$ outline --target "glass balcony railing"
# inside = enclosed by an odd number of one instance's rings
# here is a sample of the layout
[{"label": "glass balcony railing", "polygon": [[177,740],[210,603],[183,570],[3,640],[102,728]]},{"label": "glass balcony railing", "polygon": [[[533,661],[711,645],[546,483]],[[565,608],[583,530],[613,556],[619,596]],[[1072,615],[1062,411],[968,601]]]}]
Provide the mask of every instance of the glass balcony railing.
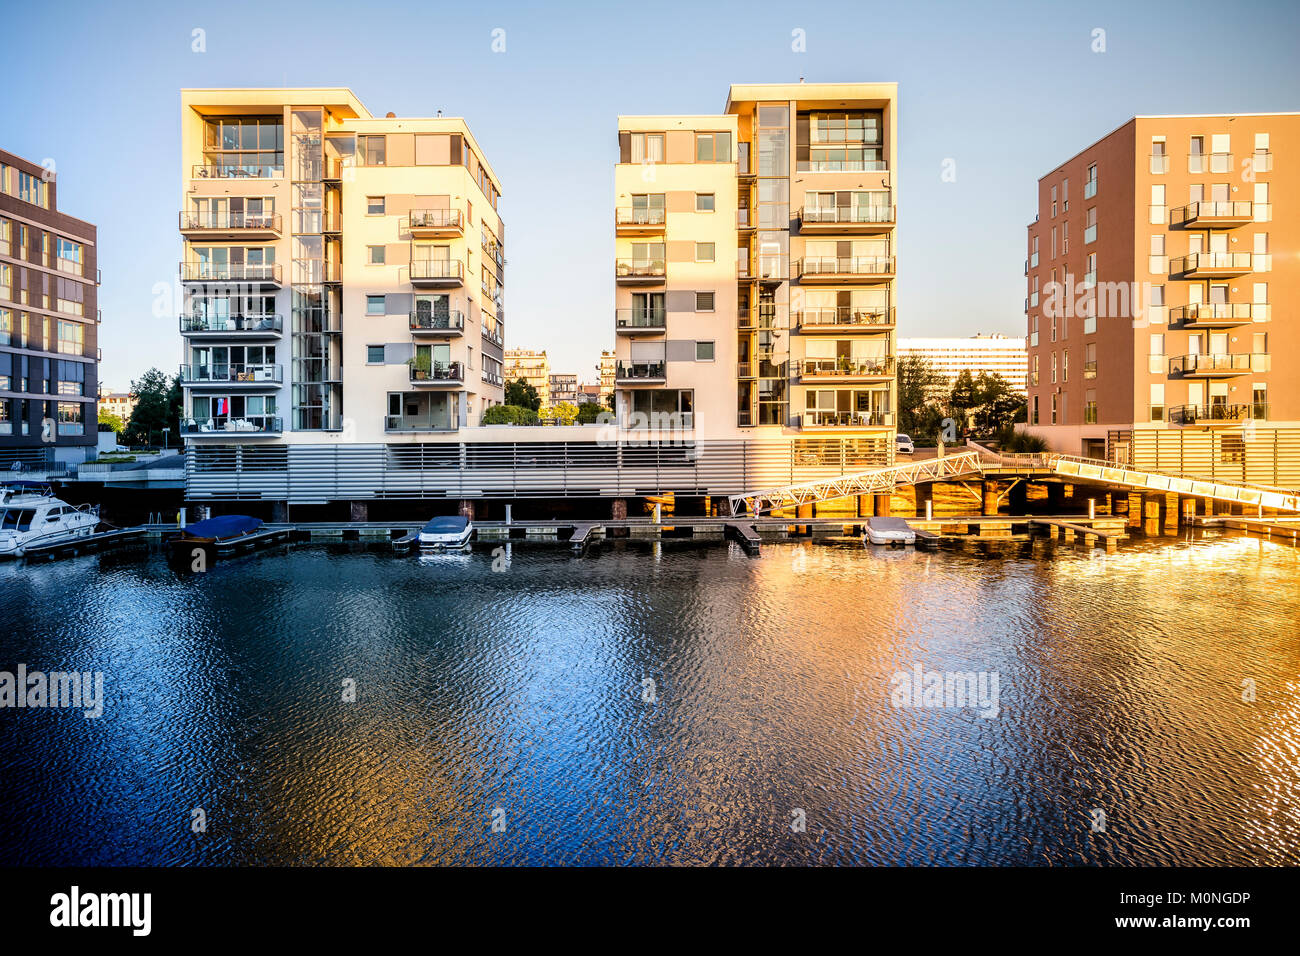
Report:
[{"label": "glass balcony railing", "polygon": [[1171,225],[1188,224],[1199,221],[1213,219],[1246,222],[1253,218],[1253,203],[1249,201],[1199,201],[1171,209],[1170,220]]},{"label": "glass balcony railing", "polygon": [[183,384],[234,384],[238,385],[259,384],[279,384],[284,376],[282,366],[277,364],[227,364],[223,365],[207,364],[188,364],[180,366],[180,379]]},{"label": "glass balcony railing", "polygon": [[417,416],[388,415],[384,417],[384,431],[389,432],[448,432],[457,430],[457,426],[452,420],[449,413]]},{"label": "glass balcony railing", "polygon": [[413,332],[439,332],[458,333],[464,330],[465,316],[462,311],[454,310],[439,313],[418,311],[409,312],[409,329]]},{"label": "glass balcony railing", "polygon": [[1171,407],[1169,415],[1169,419],[1172,424],[1179,425],[1244,422],[1250,420],[1268,420],[1268,405],[1264,403],[1238,404],[1214,403],[1207,405],[1191,404]]},{"label": "glass balcony railing", "polygon": [[887,411],[876,410],[858,411],[835,411],[807,410],[800,415],[795,416],[792,422],[793,427],[800,428],[845,427],[892,427],[894,423],[894,413]]},{"label": "glass balcony railing", "polygon": [[871,204],[860,206],[804,207],[798,212],[800,222],[805,225],[832,224],[855,225],[886,224],[895,222],[895,207],[890,204]]},{"label": "glass balcony railing", "polygon": [[616,277],[624,279],[663,279],[666,275],[666,260],[662,258],[654,258],[650,259],[616,259]]},{"label": "glass balcony railing", "polygon": [[796,362],[796,366],[802,377],[862,377],[892,375],[894,370],[894,359],[891,355],[873,358],[860,359],[842,358],[807,358]]},{"label": "glass balcony railing", "polygon": [[663,226],[666,222],[666,210],[662,208],[617,208],[616,213],[616,226]]},{"label": "glass balcony railing", "polygon": [[1168,173],[1170,168],[1170,158],[1168,154],[1152,153],[1149,157],[1149,173],[1157,175]]},{"label": "glass balcony railing", "polygon": [[1169,361],[1169,376],[1194,375],[1239,374],[1252,371],[1263,372],[1268,371],[1268,353],[1200,353],[1173,357]]},{"label": "glass balcony railing", "polygon": [[180,265],[182,281],[193,282],[265,283],[281,284],[282,280],[282,271],[279,264],[226,264],[195,262],[185,262]]},{"label": "glass balcony railing", "polygon": [[276,416],[260,415],[222,416],[200,419],[190,418],[182,420],[179,431],[182,436],[191,436],[213,434],[227,435],[232,433],[253,434],[277,434],[283,432],[282,419]]},{"label": "glass balcony railing", "polygon": [[1188,172],[1192,174],[1213,173],[1227,173],[1233,171],[1233,153],[1215,152],[1213,153],[1194,153],[1188,154]]},{"label": "glass balcony railing", "polygon": [[885,275],[894,273],[895,259],[889,256],[864,256],[860,257],[806,257],[798,262],[797,267],[798,274],[802,277],[812,276],[867,275]]},{"label": "glass balcony railing", "polygon": [[1170,260],[1170,275],[1186,275],[1201,272],[1234,272],[1239,274],[1251,271],[1252,253],[1208,252],[1200,252]]},{"label": "glass balcony railing", "polygon": [[662,330],[666,328],[666,309],[637,309],[616,309],[616,329],[621,330]]},{"label": "glass balcony railing", "polygon": [[796,167],[798,172],[882,172],[888,170],[888,163],[882,159],[844,160],[811,159],[798,161]]},{"label": "glass balcony railing", "polygon": [[264,333],[280,333],[284,325],[280,314],[251,314],[218,316],[201,314],[181,314],[180,319],[180,330],[182,334],[193,333],[211,333],[234,334],[259,332]]},{"label": "glass balcony railing", "polygon": [[411,281],[441,281],[456,282],[463,281],[463,263],[458,260],[424,259],[415,258],[411,262],[409,267]]},{"label": "glass balcony railing", "polygon": [[1169,324],[1175,328],[1198,325],[1210,326],[1219,325],[1229,326],[1253,321],[1257,311],[1267,316],[1268,304],[1236,303],[1196,303],[1175,307],[1169,311]]},{"label": "glass balcony railing", "polygon": [[222,164],[200,164],[192,167],[192,179],[276,178],[284,175],[284,164],[236,163],[224,163]]},{"label": "glass balcony railing", "polygon": [[656,361],[617,361],[615,368],[615,377],[617,381],[655,380],[665,379],[666,363],[660,359]]},{"label": "glass balcony railing", "polygon": [[282,219],[278,214],[254,214],[208,211],[210,212],[180,212],[179,217],[179,229],[190,230],[282,232]]},{"label": "glass balcony railing", "polygon": [[894,310],[890,308],[870,309],[830,308],[804,310],[792,313],[795,325],[804,331],[851,329],[857,327],[889,326],[894,324]]},{"label": "glass balcony railing", "polygon": [[457,231],[462,229],[462,219],[460,209],[413,209],[409,215],[409,225],[412,230],[438,230]]},{"label": "glass balcony railing", "polygon": [[417,363],[408,363],[409,381],[413,383],[435,384],[443,382],[452,383],[462,382],[464,378],[463,365],[459,362],[444,363],[434,363],[428,367],[422,367]]}]

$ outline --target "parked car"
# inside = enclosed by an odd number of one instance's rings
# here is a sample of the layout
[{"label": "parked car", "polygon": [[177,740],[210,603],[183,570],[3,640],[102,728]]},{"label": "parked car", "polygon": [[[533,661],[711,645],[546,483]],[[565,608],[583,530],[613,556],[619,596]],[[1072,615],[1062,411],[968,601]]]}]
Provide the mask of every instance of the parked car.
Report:
[{"label": "parked car", "polygon": [[913,441],[908,435],[900,433],[896,435],[896,452],[902,454],[913,454],[915,450]]}]

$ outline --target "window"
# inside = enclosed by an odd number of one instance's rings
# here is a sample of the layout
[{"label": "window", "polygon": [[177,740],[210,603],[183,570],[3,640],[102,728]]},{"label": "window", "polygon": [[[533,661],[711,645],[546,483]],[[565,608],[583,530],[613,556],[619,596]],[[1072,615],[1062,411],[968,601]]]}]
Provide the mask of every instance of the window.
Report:
[{"label": "window", "polygon": [[1267,172],[1271,170],[1270,133],[1255,133],[1254,153],[1252,159],[1252,168],[1254,172]]},{"label": "window", "polygon": [[1062,212],[1068,212],[1069,208],[1069,179],[1064,179],[1062,183]]},{"label": "window", "polygon": [[1062,383],[1068,383],[1069,379],[1069,349],[1064,349],[1062,352]]},{"label": "window", "polygon": [[367,364],[383,364],[385,357],[385,350],[383,345],[367,345],[367,349],[366,358]]},{"label": "window", "polygon": [[1039,424],[1039,397],[1035,394],[1032,398],[1029,419],[1029,424],[1035,425]]},{"label": "window", "polygon": [[696,361],[714,361],[715,353],[715,343],[712,341],[695,342],[696,356]]},{"label": "window", "polygon": [[1054,394],[1051,397],[1051,403],[1050,424],[1057,424],[1058,420],[1058,395]]},{"label": "window", "polygon": [[83,355],[84,351],[84,327],[82,323],[59,319],[57,323],[58,341],[58,352],[65,354]]},{"label": "window", "polygon": [[1149,387],[1149,421],[1165,421],[1165,383],[1151,383]]},{"label": "window", "polygon": [[715,244],[711,242],[697,242],[695,245],[695,262],[715,262]]},{"label": "window", "polygon": [[696,134],[696,162],[731,162],[731,139],[730,132],[723,132],[701,133]]},{"label": "window", "polygon": [[366,314],[369,316],[381,316],[386,314],[385,296],[381,294],[379,295],[366,295]]},{"label": "window", "polygon": [[1271,220],[1271,209],[1269,189],[1269,182],[1255,182],[1253,193],[1253,208],[1254,222],[1266,222]]},{"label": "window", "polygon": [[1164,184],[1152,184],[1150,188],[1149,222],[1153,224],[1165,225],[1166,220],[1166,188]]},{"label": "window", "polygon": [[359,152],[365,166],[382,166],[386,164],[386,137],[382,135],[361,135],[359,139]]},{"label": "window", "polygon": [[[1031,268],[1036,268],[1039,264],[1039,239],[1036,235],[1032,241],[1030,260],[1029,264]],[[1055,249],[1055,230],[1053,227],[1053,249]]]},{"label": "window", "polygon": [[1085,359],[1083,377],[1086,379],[1095,379],[1097,374],[1097,347],[1095,342],[1085,344]]},{"label": "window", "polygon": [[1084,424],[1096,424],[1098,419],[1096,393],[1096,389],[1089,389],[1085,391],[1084,414]]},{"label": "window", "polygon": [[56,245],[56,253],[58,261],[57,266],[60,270],[77,274],[82,274],[83,248],[81,244],[66,238],[58,237]]},{"label": "window", "polygon": [[45,206],[45,184],[38,176],[20,171],[18,177],[18,199],[39,206]]},{"label": "window", "polygon": [[695,292],[695,311],[700,312],[713,312],[715,308],[715,292]]},{"label": "window", "polygon": [[1097,165],[1094,163],[1087,168],[1084,190],[1084,199],[1091,199],[1096,195],[1098,182],[1098,176]]},{"label": "window", "polygon": [[1150,235],[1148,271],[1152,274],[1164,275],[1167,271],[1167,261],[1165,245],[1165,234],[1159,233]]},{"label": "window", "polygon": [[1165,338],[1163,333],[1152,333],[1149,337],[1148,371],[1152,374],[1164,374],[1165,370]]},{"label": "window", "polygon": [[1151,142],[1150,165],[1150,173],[1158,175],[1169,172],[1169,158],[1166,151],[1166,140],[1164,136],[1153,136]]},{"label": "window", "polygon": [[664,133],[632,133],[630,137],[631,145],[631,162],[639,164],[646,163],[656,163],[664,161]]},{"label": "window", "polygon": [[1188,160],[1188,173],[1199,174],[1205,172],[1204,151],[1204,136],[1192,136],[1190,140]]},{"label": "window", "polygon": [[715,209],[715,194],[711,193],[697,193],[696,196],[695,208],[697,212],[713,212]]},{"label": "window", "polygon": [[1050,192],[1051,199],[1050,204],[1050,217],[1055,218],[1057,214],[1058,190],[1058,186],[1052,185]]},{"label": "window", "polygon": [[1255,233],[1253,241],[1253,256],[1251,262],[1251,269],[1256,272],[1271,271],[1271,257],[1269,253],[1268,233]]},{"label": "window", "polygon": [[385,246],[381,245],[371,245],[367,247],[367,262],[371,265],[381,265],[385,264]]},{"label": "window", "polygon": [[369,196],[367,199],[367,215],[384,215],[386,206],[385,200],[385,196]]},{"label": "window", "polygon": [[1039,384],[1039,356],[1035,354],[1031,356],[1029,375],[1029,384],[1035,386]]}]

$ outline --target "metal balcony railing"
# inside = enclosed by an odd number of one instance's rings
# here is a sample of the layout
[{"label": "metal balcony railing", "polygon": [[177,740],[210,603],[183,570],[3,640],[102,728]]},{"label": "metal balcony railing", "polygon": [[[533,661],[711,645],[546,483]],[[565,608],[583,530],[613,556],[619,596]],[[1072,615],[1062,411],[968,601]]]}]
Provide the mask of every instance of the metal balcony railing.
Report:
[{"label": "metal balcony railing", "polygon": [[181,421],[179,433],[183,436],[205,435],[215,433],[224,436],[228,434],[277,434],[283,432],[282,420],[279,416],[257,415],[245,416],[220,416],[202,419],[188,418]]},{"label": "metal balcony railing", "polygon": [[849,329],[857,327],[888,326],[894,324],[894,309],[888,308],[865,310],[857,310],[849,308],[825,308],[799,311],[793,313],[792,317],[797,327],[815,330],[822,329]]},{"label": "metal balcony railing", "polygon": [[1246,272],[1251,271],[1252,253],[1208,252],[1201,252],[1175,258],[1170,260],[1170,275],[1177,275],[1193,273],[1198,271],[1227,270]]},{"label": "metal balcony railing", "polygon": [[666,260],[662,258],[642,259],[631,259],[621,258],[616,260],[616,278],[643,278],[647,279],[662,278],[666,276]]},{"label": "metal balcony railing", "polygon": [[666,208],[616,208],[616,226],[659,226],[666,224]]},{"label": "metal balcony railing", "polygon": [[457,362],[444,363],[434,363],[428,368],[422,368],[414,364],[408,364],[409,380],[413,383],[462,382],[464,376],[462,363]]},{"label": "metal balcony railing", "polygon": [[1191,404],[1171,407],[1168,418],[1173,425],[1186,425],[1215,422],[1224,423],[1240,422],[1250,420],[1267,420],[1268,405],[1264,403],[1238,404],[1215,403],[1207,405],[1199,405]]},{"label": "metal balcony railing", "polygon": [[858,377],[892,375],[894,370],[894,359],[891,355],[876,358],[864,359],[830,358],[797,360],[796,366],[803,377]]},{"label": "metal balcony railing", "polygon": [[1195,303],[1187,305],[1174,307],[1169,311],[1169,322],[1172,328],[1201,323],[1208,324],[1229,323],[1244,323],[1252,321],[1257,310],[1267,313],[1268,306],[1264,304],[1240,303]]},{"label": "metal balcony railing", "polygon": [[616,309],[616,328],[628,330],[636,329],[651,330],[661,330],[666,328],[666,309]]},{"label": "metal balcony railing", "polygon": [[1203,353],[1172,357],[1169,361],[1169,372],[1170,376],[1197,374],[1260,372],[1267,371],[1267,353]]},{"label": "metal balcony railing", "polygon": [[797,271],[800,276],[839,275],[878,275],[893,274],[895,266],[894,256],[866,256],[864,257],[806,257],[798,262]]},{"label": "metal balcony railing", "polygon": [[458,260],[420,259],[412,259],[410,266],[410,276],[412,280],[463,280],[463,263]]},{"label": "metal balcony railing", "polygon": [[805,207],[799,210],[799,220],[805,224],[875,224],[894,223],[896,214],[895,206],[890,204],[871,204],[861,206]]},{"label": "metal balcony railing", "polygon": [[269,283],[281,284],[282,280],[282,272],[280,264],[225,264],[190,262],[183,262],[180,267],[182,281],[195,282]]},{"label": "metal balcony railing", "polygon": [[413,229],[434,229],[457,230],[462,229],[462,217],[459,209],[413,209],[409,215],[409,226]]},{"label": "metal balcony railing", "polygon": [[665,378],[666,370],[666,363],[660,359],[659,361],[617,361],[615,369],[615,378],[619,381],[652,380]]},{"label": "metal balcony railing", "polygon": [[283,320],[281,314],[251,314],[218,316],[199,314],[181,314],[180,319],[180,333],[219,333],[234,334],[250,332],[282,332]]},{"label": "metal balcony railing", "polygon": [[794,416],[792,423],[795,428],[824,427],[891,427],[895,424],[893,412],[875,410],[842,412],[834,411],[807,410],[800,415]]},{"label": "metal balcony railing", "polygon": [[191,212],[179,213],[179,229],[185,230],[272,231],[278,233],[282,231],[282,223],[281,216],[277,214],[253,214],[225,212]]},{"label": "metal balcony railing", "polygon": [[409,329],[413,332],[430,331],[462,332],[464,328],[465,317],[463,311],[455,310],[440,313],[432,312],[425,312],[417,310],[409,313]]},{"label": "metal balcony railing", "polygon": [[183,384],[226,384],[241,385],[266,383],[277,384],[282,381],[282,366],[277,364],[237,364],[215,365],[188,364],[180,366],[180,379]]},{"label": "metal balcony railing", "polygon": [[284,176],[284,164],[252,164],[200,164],[192,167],[192,178],[197,179],[265,178],[273,178]]},{"label": "metal balcony railing", "polygon": [[1248,221],[1253,218],[1253,201],[1199,201],[1171,209],[1170,220],[1171,225],[1185,224],[1206,219],[1230,219]]}]

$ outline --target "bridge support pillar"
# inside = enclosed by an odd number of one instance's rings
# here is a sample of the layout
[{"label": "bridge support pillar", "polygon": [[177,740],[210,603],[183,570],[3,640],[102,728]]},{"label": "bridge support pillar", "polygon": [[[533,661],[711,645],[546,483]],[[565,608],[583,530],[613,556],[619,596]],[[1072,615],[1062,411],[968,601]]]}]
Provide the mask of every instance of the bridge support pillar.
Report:
[{"label": "bridge support pillar", "polygon": [[915,513],[918,517],[927,515],[927,504],[932,508],[933,496],[933,482],[918,483],[914,486],[915,492]]},{"label": "bridge support pillar", "polygon": [[870,517],[874,515],[874,507],[873,496],[869,495],[856,495],[856,504],[857,518]]},{"label": "bridge support pillar", "polygon": [[1143,512],[1143,499],[1141,494],[1135,493],[1128,493],[1127,498],[1128,526],[1134,529],[1142,528]]},{"label": "bridge support pillar", "polygon": [[1059,482],[1047,482],[1046,484],[1048,495],[1048,510],[1050,515],[1055,516],[1060,516],[1064,509],[1065,493],[1065,486]]},{"label": "bridge support pillar", "polygon": [[1127,515],[1129,511],[1128,495],[1117,492],[1111,492],[1108,494],[1109,502],[1109,510],[1112,515]]},{"label": "bridge support pillar", "polygon": [[349,520],[353,522],[365,522],[369,520],[368,501],[350,501],[350,515]]},{"label": "bridge support pillar", "polygon": [[626,499],[620,498],[612,499],[611,506],[611,512],[610,516],[612,520],[627,520],[627,503]]},{"label": "bridge support pillar", "polygon": [[461,499],[458,503],[458,514],[472,521],[475,516],[475,501],[468,499]]},{"label": "bridge support pillar", "polygon": [[886,494],[878,494],[873,496],[874,500],[874,516],[883,517],[891,515],[891,496]]},{"label": "bridge support pillar", "polygon": [[272,523],[288,523],[288,519],[289,509],[287,501],[274,501],[272,504]]},{"label": "bridge support pillar", "polygon": [[1027,497],[1028,483],[1025,481],[1018,481],[1010,490],[1008,495],[1009,509],[1010,513],[1016,515],[1023,515],[1027,513]]},{"label": "bridge support pillar", "polygon": [[1180,498],[1178,494],[1173,492],[1164,494],[1163,511],[1164,534],[1176,535],[1179,526],[1180,506]]},{"label": "bridge support pillar", "polygon": [[1164,502],[1164,494],[1145,494],[1143,498],[1143,532],[1149,536],[1158,536],[1161,532],[1161,514]]},{"label": "bridge support pillar", "polygon": [[998,490],[999,486],[997,481],[981,481],[982,491],[982,514],[986,516],[998,514]]}]

